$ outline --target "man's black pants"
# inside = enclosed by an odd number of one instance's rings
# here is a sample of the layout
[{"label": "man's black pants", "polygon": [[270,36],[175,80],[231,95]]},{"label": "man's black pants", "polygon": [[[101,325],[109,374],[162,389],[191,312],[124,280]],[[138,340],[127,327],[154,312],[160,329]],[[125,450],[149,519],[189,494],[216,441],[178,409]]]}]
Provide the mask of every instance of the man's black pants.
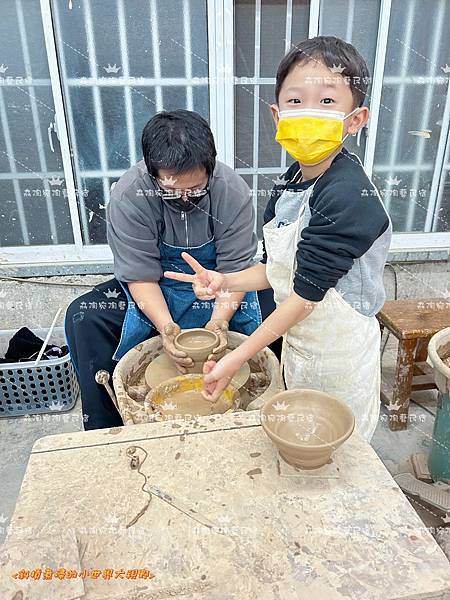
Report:
[{"label": "man's black pants", "polygon": [[[114,278],[96,286],[89,292],[75,299],[68,307],[65,320],[65,331],[72,359],[78,375],[81,392],[84,430],[122,426],[123,422],[104,386],[95,382],[96,371],[103,369],[112,374],[117,362],[112,357],[118,345],[127,304],[127,299],[119,283]],[[275,309],[272,290],[265,290],[258,293],[263,320]],[[280,358],[281,338],[269,346]]]}]

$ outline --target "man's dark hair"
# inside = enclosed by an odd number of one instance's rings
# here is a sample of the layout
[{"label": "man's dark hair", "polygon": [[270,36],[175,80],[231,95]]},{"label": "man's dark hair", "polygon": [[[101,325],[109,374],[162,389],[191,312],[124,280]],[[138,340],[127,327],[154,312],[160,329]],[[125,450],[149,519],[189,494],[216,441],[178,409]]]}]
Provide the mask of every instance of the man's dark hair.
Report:
[{"label": "man's dark hair", "polygon": [[[278,104],[280,91],[284,81],[295,65],[312,61],[318,61],[330,68],[337,67],[344,70],[340,73],[343,77],[348,77],[351,90],[356,107],[362,106],[364,101],[368,85],[369,72],[366,62],[354,46],[337,37],[331,36],[319,36],[302,41],[288,52],[279,65],[276,76],[275,96]],[[331,76],[338,71],[330,71]]]},{"label": "man's dark hair", "polygon": [[171,170],[180,174],[204,167],[209,177],[215,168],[216,150],[213,136],[207,121],[198,114],[187,110],[179,109],[172,111],[163,111],[158,113],[148,121],[143,130],[142,141],[143,158],[150,174],[157,177],[159,169]]}]

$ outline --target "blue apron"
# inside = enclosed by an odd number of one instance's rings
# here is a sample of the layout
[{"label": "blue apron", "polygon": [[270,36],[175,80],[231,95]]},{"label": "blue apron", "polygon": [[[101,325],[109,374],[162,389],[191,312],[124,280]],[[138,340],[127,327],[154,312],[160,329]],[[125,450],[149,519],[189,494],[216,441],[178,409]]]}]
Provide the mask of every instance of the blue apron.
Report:
[{"label": "blue apron", "polygon": [[[197,298],[190,283],[177,281],[163,277],[158,281],[173,321],[182,328],[204,327],[211,318],[214,306],[214,300],[202,301]],[[140,309],[133,300],[126,283],[119,282],[124,290],[128,303],[122,328],[119,344],[112,358],[117,361],[128,351],[138,344],[149,338],[159,334],[158,330]],[[173,246],[162,241],[161,236],[159,246],[161,267],[163,271],[172,271],[193,274],[194,272],[181,256],[182,252],[186,251],[208,270],[216,270],[216,250],[214,237],[203,245],[194,247]],[[229,329],[250,336],[262,322],[262,317],[257,292],[247,292],[229,323]]]}]

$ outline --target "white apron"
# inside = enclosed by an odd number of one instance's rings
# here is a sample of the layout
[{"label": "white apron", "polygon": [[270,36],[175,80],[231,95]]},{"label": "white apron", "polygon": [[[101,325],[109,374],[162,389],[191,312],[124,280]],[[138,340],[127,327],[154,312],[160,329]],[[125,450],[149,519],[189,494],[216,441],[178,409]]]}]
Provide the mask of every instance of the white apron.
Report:
[{"label": "white apron", "polygon": [[[363,315],[349,305],[335,289],[331,288],[306,318],[289,329],[283,337],[281,368],[284,372],[287,389],[302,388],[318,389],[341,399],[348,404],[354,413],[357,430],[369,442],[378,423],[380,407],[380,329],[376,317]],[[273,289],[277,307],[292,294],[296,262],[297,244],[303,228],[304,210],[314,188],[314,184],[298,194],[304,195],[298,218],[294,223],[277,228],[276,217],[263,227],[263,232],[267,257],[266,272],[268,281]],[[283,202],[285,191],[278,202]]]}]

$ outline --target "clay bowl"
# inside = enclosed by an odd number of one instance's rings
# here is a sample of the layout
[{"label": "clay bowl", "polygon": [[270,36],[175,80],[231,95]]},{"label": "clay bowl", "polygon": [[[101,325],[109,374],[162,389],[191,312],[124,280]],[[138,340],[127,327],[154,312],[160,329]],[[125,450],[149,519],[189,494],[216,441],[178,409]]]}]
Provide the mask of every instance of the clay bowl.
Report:
[{"label": "clay bowl", "polygon": [[176,376],[162,383],[149,392],[145,398],[144,405],[147,412],[159,412],[164,419],[173,419],[188,415],[192,417],[223,413],[234,408],[238,408],[239,400],[239,395],[236,389],[231,385],[227,386],[217,401],[213,403],[205,399],[201,393],[204,387],[203,375],[193,374]]},{"label": "clay bowl", "polygon": [[[185,329],[175,337],[174,344],[177,349],[186,353],[194,362],[193,367],[187,368],[187,373],[203,374],[203,365],[209,356],[219,343],[219,338],[216,333],[202,328]],[[223,356],[222,353],[217,360]]]},{"label": "clay bowl", "polygon": [[316,469],[326,464],[330,459],[333,451],[346,441],[353,432],[355,423],[354,416],[351,410],[343,401],[321,391],[309,389],[294,389],[277,393],[265,403],[261,409],[261,423],[265,432],[277,448],[281,457],[289,464],[300,469]]}]

